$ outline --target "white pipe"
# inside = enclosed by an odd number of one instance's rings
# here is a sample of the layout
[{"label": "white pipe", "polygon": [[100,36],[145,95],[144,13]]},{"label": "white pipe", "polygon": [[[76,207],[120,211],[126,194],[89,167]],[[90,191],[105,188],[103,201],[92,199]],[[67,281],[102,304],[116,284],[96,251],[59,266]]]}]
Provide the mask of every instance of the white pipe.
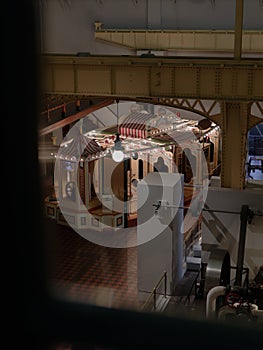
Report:
[{"label": "white pipe", "polygon": [[258,317],[262,320],[263,320],[263,310],[258,310],[258,306],[256,304],[252,304],[251,307],[251,311],[252,315]]},{"label": "white pipe", "polygon": [[215,318],[216,302],[217,297],[225,295],[226,286],[215,286],[208,291],[206,301],[206,318],[213,319]]},{"label": "white pipe", "polygon": [[251,304],[250,307],[251,312],[255,310],[258,310],[258,305],[256,304]]}]

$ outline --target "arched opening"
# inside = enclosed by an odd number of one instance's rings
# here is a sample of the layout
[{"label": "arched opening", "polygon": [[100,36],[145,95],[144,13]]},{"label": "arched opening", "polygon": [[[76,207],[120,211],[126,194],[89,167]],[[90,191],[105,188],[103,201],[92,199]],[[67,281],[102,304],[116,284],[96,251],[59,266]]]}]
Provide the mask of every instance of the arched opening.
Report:
[{"label": "arched opening", "polygon": [[[56,202],[53,197],[45,200],[47,217],[57,220],[57,224],[70,225],[77,233],[88,232],[88,243],[95,243],[106,233],[105,240],[112,236],[114,238],[108,245],[108,241],[99,241],[99,245],[112,248],[123,232],[126,240],[128,229],[133,230],[135,238],[141,222],[148,234],[152,232],[147,226],[147,216],[143,217],[138,203],[140,184],[149,174],[158,172],[182,177],[183,202],[184,208],[180,217],[178,228],[183,220],[182,241],[182,247],[178,248],[180,264],[184,267],[192,263],[190,257],[198,260],[201,249],[201,210],[195,215],[192,210],[192,200],[197,199],[205,179],[212,181],[216,176],[220,177],[221,153],[221,136],[219,126],[196,112],[162,105],[149,105],[128,101],[119,101],[118,109],[115,103],[91,113],[72,126],[66,138],[56,145],[61,148],[59,153],[61,160],[54,158],[54,162],[58,162],[60,175],[59,182],[55,178],[56,194],[62,193],[68,181],[74,182],[76,187],[68,188],[68,195],[63,196]],[[176,254],[172,254],[171,242],[166,241],[158,246],[161,256],[155,261],[159,264],[167,264],[173,273],[169,278],[173,279]],[[115,144],[118,130],[124,156],[124,160],[118,163],[112,158],[112,149]],[[148,200],[149,216],[155,217],[154,206],[156,198]],[[139,272],[141,252],[131,265]],[[158,192],[161,197],[165,191],[164,198],[172,192],[162,190]],[[162,213],[160,213],[160,226],[170,227],[162,222]],[[60,130],[56,132],[57,140],[61,140]],[[164,209],[164,220],[170,211]],[[69,163],[73,166],[69,168],[62,165]],[[171,205],[179,203],[169,199]],[[132,248],[127,237],[127,247]],[[76,190],[72,199],[72,190]]]},{"label": "arched opening", "polygon": [[253,127],[248,131],[247,140],[247,155],[245,167],[246,181],[246,187],[250,187],[261,186],[263,185],[263,122],[258,124]]},{"label": "arched opening", "polygon": [[[68,161],[72,158],[76,162],[78,155],[73,152],[79,152],[79,146],[83,147],[80,164],[75,166],[79,174],[75,178],[82,203],[77,200],[78,207],[71,216],[81,216],[80,220],[76,217],[73,221],[83,228],[90,225],[92,229],[99,230],[99,220],[105,223],[105,215],[111,218],[107,222],[111,222],[110,227],[125,227],[134,226],[137,215],[137,191],[135,183],[142,180],[151,172],[157,171],[182,174],[184,185],[184,205],[189,206],[194,195],[196,185],[201,186],[206,175],[212,185],[220,183],[221,160],[221,135],[219,126],[193,110],[186,110],[174,107],[141,103],[130,101],[118,101],[118,109],[116,103],[102,108],[83,118],[72,126],[66,138],[60,145],[64,145],[59,155],[63,155],[63,162]],[[115,143],[117,131],[118,132],[124,155],[124,159],[129,160],[129,167],[123,167],[122,162],[117,163],[111,158],[112,148]],[[53,212],[52,218],[62,216],[54,214],[55,201],[46,199],[46,213]],[[86,209],[97,220],[83,219],[83,213]],[[187,242],[192,245],[196,238],[189,240],[193,235],[187,232]],[[61,136],[56,131],[56,139],[61,141]],[[162,167],[158,165],[161,158],[163,162]],[[61,193],[62,189],[57,188],[57,194]],[[100,123],[94,128],[99,119]],[[74,135],[78,135],[78,142]],[[59,212],[59,200],[57,204]],[[48,208],[52,205],[52,211]],[[110,211],[114,212],[111,217]],[[88,124],[93,126],[88,128]],[[194,230],[199,232],[199,228]]]}]

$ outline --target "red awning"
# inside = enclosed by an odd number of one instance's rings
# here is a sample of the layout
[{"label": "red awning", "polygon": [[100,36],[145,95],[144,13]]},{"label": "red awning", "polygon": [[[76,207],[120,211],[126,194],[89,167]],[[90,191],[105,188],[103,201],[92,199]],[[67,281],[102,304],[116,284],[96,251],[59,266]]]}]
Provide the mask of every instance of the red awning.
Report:
[{"label": "red awning", "polygon": [[145,138],[148,136],[147,133],[149,127],[152,127],[152,119],[156,119],[156,115],[148,113],[143,113],[135,112],[130,114],[129,114],[121,124],[119,129],[121,135],[133,137],[138,138]]},{"label": "red awning", "polygon": [[58,156],[61,157],[76,158],[76,160],[78,160],[82,157],[86,158],[89,156],[97,153],[103,151],[103,149],[95,140],[88,137],[82,134],[78,134],[71,142],[66,144],[59,149]]}]

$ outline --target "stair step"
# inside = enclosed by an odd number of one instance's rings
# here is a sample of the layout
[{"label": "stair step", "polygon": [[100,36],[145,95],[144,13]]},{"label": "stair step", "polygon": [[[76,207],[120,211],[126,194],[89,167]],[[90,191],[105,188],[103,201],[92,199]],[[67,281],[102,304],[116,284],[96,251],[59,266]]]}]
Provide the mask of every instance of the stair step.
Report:
[{"label": "stair step", "polygon": [[171,298],[172,297],[168,296],[167,296],[162,295],[158,296],[156,303],[156,307],[155,311],[160,311],[158,312],[164,311],[168,304]]}]

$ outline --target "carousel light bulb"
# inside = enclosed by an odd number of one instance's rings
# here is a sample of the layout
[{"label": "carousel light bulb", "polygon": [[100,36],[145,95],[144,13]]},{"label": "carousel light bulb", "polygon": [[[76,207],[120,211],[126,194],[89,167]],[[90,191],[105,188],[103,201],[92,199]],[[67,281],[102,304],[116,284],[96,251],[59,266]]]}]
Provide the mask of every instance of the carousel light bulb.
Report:
[{"label": "carousel light bulb", "polygon": [[121,141],[119,137],[119,133],[117,133],[116,136],[116,140],[114,141],[114,145],[111,151],[112,153],[112,159],[116,162],[120,162],[124,159],[123,146],[121,145]]},{"label": "carousel light bulb", "polygon": [[121,162],[124,158],[124,153],[120,150],[113,150],[112,153],[112,159],[116,162]]}]

